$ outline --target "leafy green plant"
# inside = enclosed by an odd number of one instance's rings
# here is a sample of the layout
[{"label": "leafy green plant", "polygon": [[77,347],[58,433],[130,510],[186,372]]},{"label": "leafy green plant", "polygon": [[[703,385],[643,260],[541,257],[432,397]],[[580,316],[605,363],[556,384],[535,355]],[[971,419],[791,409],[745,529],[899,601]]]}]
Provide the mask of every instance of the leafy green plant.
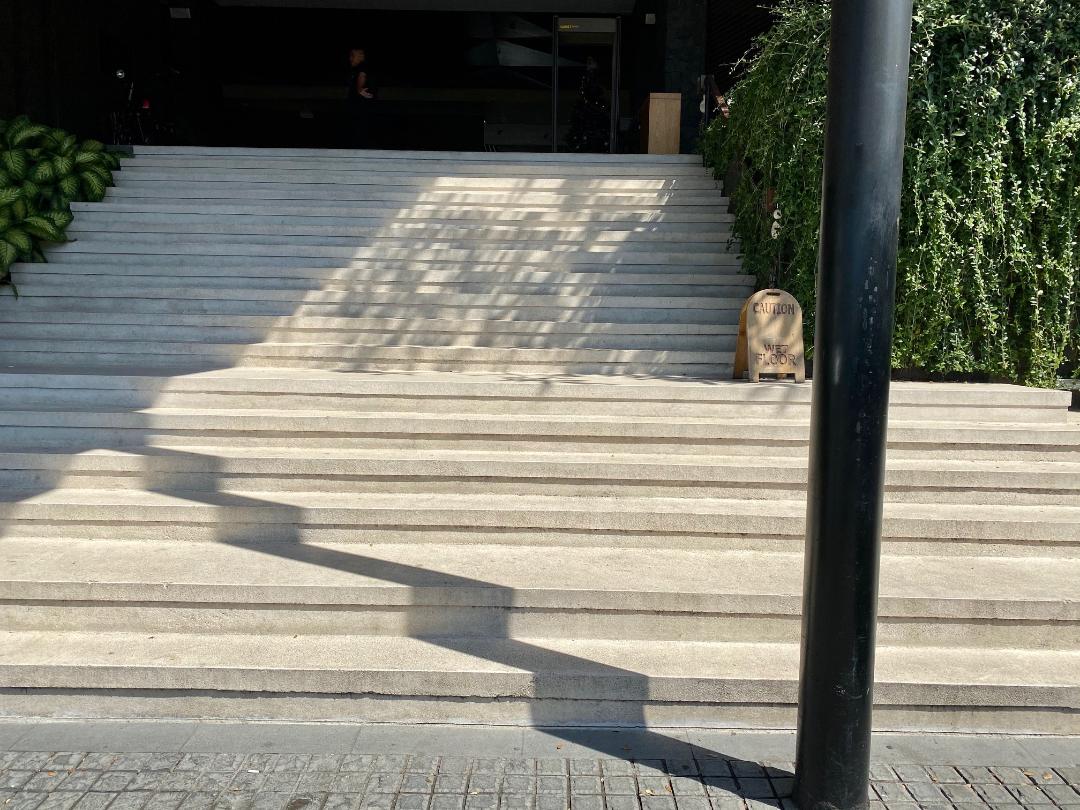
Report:
[{"label": "leafy green plant", "polygon": [[106,152],[102,143],[93,140],[79,141],[75,136],[61,130],[34,123],[24,116],[7,121],[0,120],[0,285],[11,284],[11,266],[17,262],[45,261],[42,243],[65,241],[64,232],[73,219],[69,204],[75,201],[100,201],[113,183],[112,171],[119,168],[118,157]]},{"label": "leafy green plant", "polygon": [[[979,374],[1037,385],[1052,385],[1057,373],[1080,367],[1080,16],[1073,0],[916,0],[898,272],[893,367],[939,373]],[[730,191],[746,265],[765,283],[774,280],[806,303],[807,337],[812,341],[830,9],[825,0],[779,0],[775,26],[759,39],[730,98],[730,118],[716,120],[703,137],[703,152],[719,176],[738,166],[738,182]],[[762,201],[775,198],[782,214],[780,237],[773,240]]]}]

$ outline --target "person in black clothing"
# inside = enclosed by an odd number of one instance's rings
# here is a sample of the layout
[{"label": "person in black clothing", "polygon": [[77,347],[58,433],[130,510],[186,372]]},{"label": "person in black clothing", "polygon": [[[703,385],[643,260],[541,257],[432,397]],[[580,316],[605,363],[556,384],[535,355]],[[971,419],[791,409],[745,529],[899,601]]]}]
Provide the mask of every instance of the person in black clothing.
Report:
[{"label": "person in black clothing", "polygon": [[349,52],[350,74],[349,79],[347,108],[350,146],[354,148],[372,148],[375,144],[373,121],[373,108],[375,96],[372,88],[370,75],[364,48],[352,48]]}]

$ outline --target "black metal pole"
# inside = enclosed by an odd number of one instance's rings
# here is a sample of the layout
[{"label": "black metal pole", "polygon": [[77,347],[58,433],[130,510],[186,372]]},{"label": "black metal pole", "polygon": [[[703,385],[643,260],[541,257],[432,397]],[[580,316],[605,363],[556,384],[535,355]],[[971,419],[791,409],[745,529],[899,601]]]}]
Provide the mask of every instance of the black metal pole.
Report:
[{"label": "black metal pole", "polygon": [[808,496],[802,651],[800,680],[795,794],[801,810],[851,810],[868,807],[869,767],[877,597],[895,279],[913,0],[833,0],[823,181]]}]

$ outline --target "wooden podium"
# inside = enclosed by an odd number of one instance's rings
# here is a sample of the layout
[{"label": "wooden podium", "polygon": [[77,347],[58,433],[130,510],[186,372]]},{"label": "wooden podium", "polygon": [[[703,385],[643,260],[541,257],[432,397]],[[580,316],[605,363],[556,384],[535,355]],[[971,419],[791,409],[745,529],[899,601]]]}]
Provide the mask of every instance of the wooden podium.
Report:
[{"label": "wooden podium", "polygon": [[641,108],[641,151],[650,154],[678,154],[680,150],[681,120],[681,93],[654,92],[649,94]]}]

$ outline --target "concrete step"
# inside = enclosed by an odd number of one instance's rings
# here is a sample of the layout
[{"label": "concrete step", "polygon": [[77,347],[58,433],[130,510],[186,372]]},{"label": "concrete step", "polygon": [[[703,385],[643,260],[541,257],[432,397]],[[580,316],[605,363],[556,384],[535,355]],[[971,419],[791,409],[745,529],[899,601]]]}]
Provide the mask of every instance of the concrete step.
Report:
[{"label": "concrete step", "polygon": [[[129,452],[96,449],[69,456],[60,452],[0,453],[0,491],[37,492],[52,488],[143,489],[167,492],[257,491],[325,492],[576,495],[706,498],[720,498],[767,501],[777,498],[797,499],[806,496],[806,464],[796,465],[789,459],[728,456],[622,454],[606,452],[561,453],[422,449],[364,450],[246,449],[207,444],[178,451],[148,447]],[[901,458],[889,461],[886,473],[886,498],[889,502],[1075,505],[1080,502],[1080,462],[1023,463]]]},{"label": "concrete step", "polygon": [[125,282],[120,287],[104,288],[90,277],[68,284],[53,284],[43,277],[20,283],[20,297],[27,298],[11,305],[20,306],[33,299],[49,299],[58,305],[73,298],[85,300],[98,299],[191,303],[200,302],[221,305],[258,303],[294,305],[289,312],[315,306],[396,305],[404,314],[413,311],[424,312],[432,308],[492,308],[560,311],[564,314],[578,310],[627,309],[637,313],[655,310],[673,310],[674,319],[684,311],[691,315],[705,311],[740,311],[744,298],[711,294],[699,294],[639,297],[621,290],[609,295],[551,293],[501,292],[497,286],[485,292],[448,292],[434,288],[428,292],[392,286],[382,290],[361,285],[334,289],[334,285],[320,285],[316,290],[251,288],[240,285],[207,289],[196,285],[189,287],[170,280],[166,283],[152,282],[142,286],[134,282]]},{"label": "concrete step", "polygon": [[[718,399],[714,400],[550,399],[519,397],[503,399],[490,396],[464,400],[448,395],[415,396],[389,394],[307,393],[167,390],[159,392],[112,389],[47,388],[0,389],[0,408],[19,410],[45,409],[122,411],[150,407],[191,409],[204,408],[220,409],[237,408],[295,412],[304,410],[396,413],[443,408],[462,414],[518,414],[535,416],[576,414],[583,415],[657,416],[707,418],[715,421],[745,418],[749,411],[756,419],[790,419],[806,424],[811,409],[808,401]],[[961,406],[894,404],[889,411],[894,425],[924,420],[992,424],[1000,423],[1063,424],[1065,412],[1047,408],[1030,411],[1012,407],[965,408]],[[695,339],[724,350],[729,337],[684,338],[689,346]],[[477,336],[471,345],[502,344],[503,336]],[[651,341],[651,336],[613,336],[628,343]],[[461,346],[470,345],[467,335],[451,335],[446,338]],[[577,337],[558,338],[544,337],[544,341],[575,343]],[[528,338],[506,335],[506,342],[525,342]],[[97,332],[87,329],[87,335],[93,337]],[[583,339],[592,342],[591,335]]]},{"label": "concrete step", "polygon": [[535,152],[507,152],[339,149],[194,146],[139,145],[133,148],[137,157],[170,155],[183,157],[206,156],[226,159],[247,157],[261,159],[300,158],[389,160],[393,159],[406,160],[418,167],[434,162],[451,161],[458,164],[491,166],[489,165],[527,163],[533,165],[563,164],[581,171],[595,171],[597,167],[620,165],[644,167],[691,166],[701,169],[701,156],[688,154],[666,155]]},{"label": "concrete step", "polygon": [[[355,284],[455,284],[520,285],[531,284],[591,288],[597,285],[661,286],[666,287],[729,287],[750,295],[755,283],[753,278],[737,272],[723,273],[711,268],[690,268],[681,272],[635,272],[635,268],[612,265],[602,272],[592,272],[590,266],[560,265],[547,269],[530,265],[509,268],[505,265],[480,264],[473,266],[455,266],[445,269],[440,264],[375,262],[354,266],[345,263],[335,266],[289,267],[285,274],[257,264],[212,266],[208,261],[205,265],[175,266],[163,263],[104,263],[56,261],[42,264],[15,264],[12,269],[19,279],[47,283],[59,276],[108,276],[144,284],[165,276],[171,283],[184,282],[203,284],[249,283],[254,279],[267,286],[307,288],[312,285]],[[17,312],[17,303],[12,302],[4,308],[9,312]]]},{"label": "concrete step", "polygon": [[[316,335],[323,332],[347,334],[434,334],[449,333],[462,336],[491,336],[503,334],[533,337],[538,335],[608,337],[626,336],[715,338],[721,336],[734,338],[738,326],[728,323],[639,323],[551,321],[539,326],[534,322],[525,320],[491,319],[364,318],[299,316],[282,319],[275,316],[248,315],[142,314],[122,311],[102,312],[86,312],[25,308],[15,304],[2,310],[3,323],[10,324],[14,335],[31,337],[30,326],[38,325],[45,329],[68,327],[89,329],[96,326],[103,329],[158,326],[197,329],[210,339],[219,331],[234,329],[268,338],[276,333]],[[347,385],[352,378],[341,378],[340,383]]]},{"label": "concrete step", "polygon": [[[418,357],[416,352],[382,353],[381,358],[358,353],[336,356],[314,351],[306,355],[291,350],[269,356],[265,353],[203,350],[195,354],[145,352],[137,358],[138,362],[162,371],[183,374],[196,373],[225,367],[307,369],[354,373],[426,372],[463,373],[478,371],[497,373],[587,375],[620,375],[677,379],[711,379],[730,378],[733,368],[730,363],[710,364],[704,363],[682,364],[669,362],[660,357],[655,362],[575,361],[555,361],[538,356],[529,357],[527,362],[510,355],[492,355],[482,361],[464,353]],[[57,369],[76,369],[92,360],[99,368],[129,368],[134,358],[130,353],[100,351],[91,357],[85,352],[60,352],[47,350],[11,352],[7,359],[12,365],[47,367]],[[506,352],[535,351],[507,349]]]},{"label": "concrete step", "polygon": [[349,164],[290,167],[283,165],[253,165],[239,167],[224,163],[210,167],[188,166],[150,166],[134,160],[124,167],[121,176],[124,181],[173,183],[230,182],[289,184],[293,183],[314,184],[357,185],[384,188],[418,189],[424,192],[454,191],[547,192],[566,194],[617,193],[660,193],[687,192],[720,194],[718,182],[703,170],[678,176],[643,176],[639,174],[599,177],[579,171],[550,172],[531,176],[502,176],[490,174],[475,176],[470,173],[436,174],[419,174],[409,171],[374,171],[363,165]]},{"label": "concrete step", "polygon": [[[723,314],[739,311],[741,299],[700,299],[677,297],[640,300],[624,297],[586,298],[582,301],[560,296],[452,296],[420,293],[410,307],[407,294],[395,293],[369,294],[331,292],[316,296],[292,291],[235,291],[235,295],[214,297],[212,291],[173,289],[171,296],[154,295],[152,290],[141,293],[121,287],[108,289],[90,284],[83,288],[85,295],[51,295],[60,291],[42,285],[23,290],[17,306],[24,312],[114,313],[120,311],[136,315],[255,316],[283,318],[286,324],[316,318],[352,319],[487,320],[510,322],[557,323],[587,323],[708,325],[722,318],[730,325],[733,319]],[[712,302],[698,307],[698,301]]]},{"label": "concrete step", "polygon": [[[551,549],[530,547],[313,544],[199,545],[148,540],[133,542],[9,538],[2,544],[3,571],[0,575],[0,622],[6,630],[27,631],[171,633],[180,628],[191,633],[347,636],[408,636],[416,638],[558,638],[661,641],[799,643],[803,554],[788,553],[669,549],[660,567],[653,551],[638,549]],[[1075,649],[1080,638],[1080,561],[1061,558],[1047,560],[1035,569],[1027,559],[1007,558],[886,556],[883,561],[877,638],[879,645],[976,648]]]},{"label": "concrete step", "polygon": [[105,257],[115,254],[164,255],[237,255],[249,258],[270,256],[343,259],[352,262],[372,260],[479,262],[542,264],[550,260],[559,260],[566,264],[650,265],[693,266],[731,266],[739,263],[736,252],[711,244],[697,246],[680,244],[677,251],[647,243],[591,244],[586,248],[570,244],[551,244],[533,247],[519,242],[453,242],[439,243],[413,239],[391,240],[372,240],[368,245],[355,238],[208,234],[148,234],[115,235],[93,234],[55,246],[51,251],[58,256],[90,253]]},{"label": "concrete step", "polygon": [[[295,271],[300,274],[316,270],[350,273],[406,272],[418,275],[434,272],[450,273],[475,272],[510,274],[540,272],[564,274],[572,278],[581,273],[622,277],[645,275],[663,278],[674,276],[697,276],[704,279],[741,274],[737,265],[730,267],[715,267],[707,265],[672,265],[649,263],[624,264],[599,258],[591,261],[565,262],[562,253],[545,262],[467,261],[434,258],[400,259],[383,258],[359,259],[311,256],[247,256],[241,253],[227,255],[114,253],[108,254],[69,252],[62,257],[54,256],[53,261],[66,268],[86,265],[93,268],[112,267],[123,273],[126,267],[142,271],[184,274],[191,272],[205,274],[219,268],[225,273],[255,273],[267,276],[289,276]],[[32,267],[23,267],[28,280],[33,280]],[[0,295],[0,303],[12,301],[13,295]]]},{"label": "concrete step", "polygon": [[[35,690],[106,690],[97,695],[145,712],[156,700],[168,701],[171,717],[208,711],[200,696],[224,692],[242,701],[245,713],[324,719],[404,720],[564,724],[744,725],[789,726],[794,718],[798,655],[797,645],[657,641],[644,645],[605,640],[537,639],[419,639],[378,636],[317,636],[26,632],[5,632],[0,640],[0,679],[45,706],[50,700]],[[1080,696],[1080,654],[1073,651],[984,650],[882,646],[877,652],[875,698],[879,728],[922,727],[932,715],[935,725],[989,730],[1075,732]]]},{"label": "concrete step", "polygon": [[396,258],[395,252],[409,250],[478,252],[485,251],[492,256],[508,252],[511,259],[519,253],[582,255],[591,259],[617,262],[624,254],[634,256],[640,253],[675,258],[688,254],[729,255],[735,252],[728,249],[728,239],[702,240],[687,238],[673,240],[585,239],[521,239],[519,234],[510,234],[504,239],[493,236],[483,238],[459,237],[438,238],[431,235],[408,233],[397,235],[375,231],[366,236],[344,232],[334,233],[295,234],[288,228],[246,228],[236,233],[231,227],[195,226],[181,230],[163,229],[141,229],[112,232],[93,230],[71,230],[72,241],[57,245],[58,250],[77,244],[84,246],[118,244],[156,245],[189,244],[194,246],[249,245],[340,248],[347,247],[368,251],[362,255],[348,254],[350,258],[381,258],[373,251],[385,249],[388,259]]},{"label": "concrete step", "polygon": [[179,179],[170,181],[130,180],[122,172],[117,175],[115,186],[109,189],[108,199],[134,198],[165,199],[237,199],[347,201],[380,201],[400,209],[407,209],[414,205],[438,204],[467,205],[537,206],[550,210],[625,210],[629,208],[708,208],[720,213],[728,212],[728,200],[718,191],[574,191],[510,191],[475,189],[459,189],[428,190],[421,188],[400,190],[395,186],[377,186],[354,183],[209,181],[202,182]]},{"label": "concrete step", "polygon": [[[0,396],[5,407],[19,409],[22,402],[37,407],[51,401],[61,408],[117,410],[148,407],[234,407],[292,411],[296,409],[468,414],[679,415],[714,419],[791,418],[804,425],[808,420],[812,386],[783,383],[732,381],[672,381],[612,377],[528,378],[520,375],[450,374],[351,374],[283,369],[233,369],[180,377],[130,373],[96,373],[87,365],[77,373],[0,373]],[[890,416],[894,426],[915,420],[1029,424],[1046,423],[1065,425],[1071,398],[1068,392],[1003,385],[895,382],[890,390]],[[648,334],[722,335],[731,328],[708,324],[551,324],[544,326],[554,334],[576,333],[593,327],[612,334]],[[299,330],[348,328],[405,331],[414,322],[311,318],[286,322]],[[462,333],[515,332],[532,327],[517,322],[443,321],[437,329],[444,330],[460,323]],[[162,321],[210,329],[230,321],[203,316],[170,316]],[[156,322],[156,316],[123,315],[138,327]],[[267,318],[237,318],[237,325],[257,327],[267,323]],[[85,313],[86,323],[93,323],[97,313]]]},{"label": "concrete step", "polygon": [[232,170],[253,169],[333,170],[337,169],[362,170],[372,173],[408,174],[414,176],[452,177],[456,176],[529,178],[533,177],[579,179],[586,173],[591,178],[641,178],[658,179],[681,178],[711,178],[710,172],[698,162],[674,163],[659,163],[626,161],[590,162],[585,169],[581,162],[559,161],[540,161],[516,158],[483,161],[440,158],[414,159],[410,157],[332,156],[313,154],[292,157],[259,155],[242,156],[213,154],[169,155],[140,154],[139,159],[126,165],[134,168],[199,169],[227,168]]},{"label": "concrete step", "polygon": [[403,363],[436,363],[479,368],[500,367],[512,370],[515,365],[566,368],[581,366],[644,369],[654,366],[687,367],[702,366],[712,370],[726,365],[730,369],[734,359],[733,351],[690,351],[614,348],[511,348],[464,345],[384,344],[377,342],[353,344],[309,341],[284,343],[262,342],[241,345],[194,342],[168,342],[157,338],[149,347],[146,340],[133,335],[133,339],[90,343],[84,338],[25,340],[5,340],[5,351],[14,357],[23,354],[82,355],[88,360],[103,362],[114,356],[129,361],[151,355],[159,359],[174,357],[182,361],[194,356],[273,365],[273,360],[358,364]]},{"label": "concrete step", "polygon": [[133,214],[222,215],[252,215],[348,218],[355,221],[394,224],[415,223],[450,224],[478,220],[484,223],[518,223],[530,226],[602,227],[606,229],[635,228],[645,225],[670,225],[678,228],[707,229],[727,227],[735,217],[719,207],[679,208],[644,206],[639,208],[555,210],[540,206],[425,204],[409,205],[406,210],[383,201],[361,200],[330,202],[254,198],[240,199],[219,198],[201,200],[114,196],[98,203],[72,203],[72,210],[78,215],[99,212],[103,215]]},{"label": "concrete step", "polygon": [[[701,537],[773,538],[791,547],[800,548],[804,537],[805,501],[773,499],[764,511],[756,501],[713,498],[626,498],[427,493],[230,492],[226,491],[172,494],[129,490],[64,489],[35,494],[5,493],[0,509],[9,536],[126,539],[148,537],[196,542],[262,543],[299,541],[517,543],[528,537],[536,545],[578,544],[577,537],[586,535],[586,544],[620,546],[623,537],[632,538],[628,545],[681,547]],[[1022,554],[1024,546],[1035,545],[1058,556],[1073,554],[1080,543],[1080,506],[1038,505],[901,504],[885,504],[883,538],[941,544],[950,548],[968,545],[972,554],[983,553],[980,543],[1009,547]]]},{"label": "concrete step", "polygon": [[[807,421],[784,420],[780,425],[771,419],[711,419],[707,417],[565,412],[538,414],[523,408],[511,413],[456,413],[436,406],[427,411],[390,411],[314,410],[282,411],[234,407],[163,408],[155,405],[136,412],[50,409],[0,412],[5,429],[67,428],[158,431],[163,435],[199,429],[237,433],[273,431],[284,438],[333,433],[342,437],[369,438],[406,432],[416,439],[474,438],[496,442],[560,439],[613,449],[620,443],[636,445],[641,452],[649,452],[650,443],[685,447],[687,452],[714,452],[717,446],[783,449],[806,448],[810,429]],[[932,444],[952,450],[966,446],[1003,447],[1032,446],[1064,457],[1076,451],[1080,430],[1074,425],[990,423],[979,425],[921,421],[895,422],[889,426],[889,442],[919,446]]]},{"label": "concrete step", "polygon": [[106,233],[121,235],[135,233],[210,233],[349,237],[389,239],[526,241],[579,244],[587,242],[610,243],[727,243],[732,237],[731,228],[725,224],[714,224],[709,227],[662,223],[627,225],[612,229],[604,224],[551,226],[529,224],[472,226],[449,222],[419,222],[403,223],[388,219],[357,219],[352,217],[263,214],[227,215],[223,214],[131,213],[93,210],[81,213],[67,231],[69,237],[78,238],[81,234]]},{"label": "concrete step", "polygon": [[229,345],[236,356],[261,343],[267,348],[258,350],[266,356],[280,355],[287,347],[294,347],[305,356],[355,357],[365,347],[437,347],[548,350],[632,350],[734,353],[736,336],[684,335],[642,335],[596,332],[558,333],[522,329],[516,332],[460,333],[450,329],[439,332],[426,330],[423,325],[411,325],[399,331],[367,332],[279,328],[261,329],[225,327],[214,328],[164,325],[32,324],[19,324],[16,343],[26,351],[48,351],[42,346],[26,347],[32,342],[57,341],[82,343],[66,351],[78,351],[93,341],[99,350],[126,352],[125,343],[141,340],[143,352],[152,341],[157,355],[171,351],[178,345],[189,345],[192,351],[222,352]]},{"label": "concrete step", "polygon": [[702,275],[696,284],[666,284],[662,277],[635,283],[612,275],[607,281],[583,282],[565,275],[554,281],[513,281],[494,278],[466,281],[428,281],[422,278],[408,278],[387,282],[356,280],[345,274],[330,280],[227,275],[220,277],[196,275],[168,276],[163,273],[149,273],[145,275],[101,273],[97,274],[52,272],[41,275],[22,267],[16,274],[16,282],[26,278],[38,289],[49,286],[65,289],[89,282],[100,284],[103,278],[112,279],[104,283],[121,284],[134,290],[172,289],[191,287],[222,290],[225,295],[240,289],[263,290],[294,290],[316,294],[323,292],[406,293],[411,294],[438,293],[468,295],[527,295],[564,296],[574,301],[590,297],[623,297],[664,298],[683,296],[694,298],[744,298],[754,290],[751,283],[712,284]]}]

